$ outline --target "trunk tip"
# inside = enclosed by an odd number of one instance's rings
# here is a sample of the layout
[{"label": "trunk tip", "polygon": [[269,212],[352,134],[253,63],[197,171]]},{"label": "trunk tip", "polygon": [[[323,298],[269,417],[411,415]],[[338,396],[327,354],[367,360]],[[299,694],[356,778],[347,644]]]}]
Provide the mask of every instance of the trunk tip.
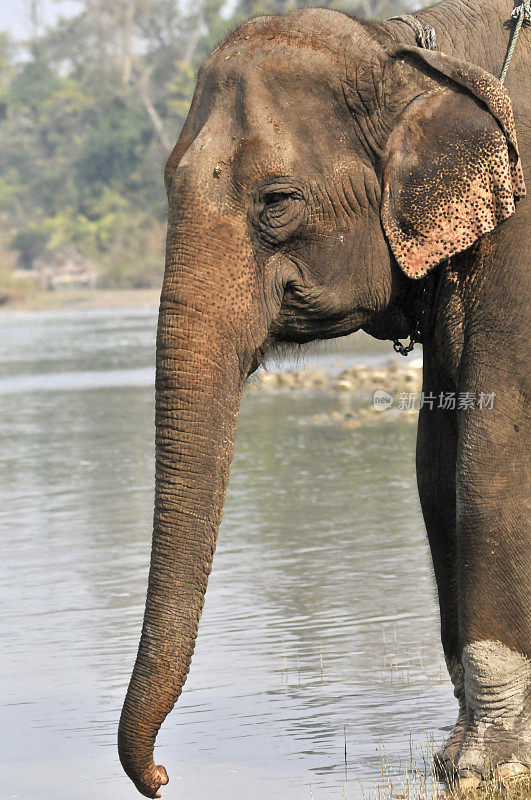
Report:
[{"label": "trunk tip", "polygon": [[125,772],[132,781],[139,792],[144,796],[150,798],[160,797],[158,791],[162,785],[168,784],[169,778],[164,765],[155,765],[152,755],[154,746],[150,747],[151,753],[140,753],[125,737],[122,725],[120,725],[118,743],[119,757]]},{"label": "trunk tip", "polygon": [[160,798],[161,796],[158,790],[162,785],[167,785],[169,781],[168,775],[164,766],[151,764],[153,765],[145,777],[132,778],[135,785],[139,792],[146,797],[151,798]]},{"label": "trunk tip", "polygon": [[118,728],[118,753],[122,767],[137,789],[143,796],[151,798],[161,797],[158,791],[162,785],[168,784],[169,778],[164,765],[155,765],[153,758],[154,745],[158,724],[151,736],[139,723],[137,719],[129,714],[126,697]]}]

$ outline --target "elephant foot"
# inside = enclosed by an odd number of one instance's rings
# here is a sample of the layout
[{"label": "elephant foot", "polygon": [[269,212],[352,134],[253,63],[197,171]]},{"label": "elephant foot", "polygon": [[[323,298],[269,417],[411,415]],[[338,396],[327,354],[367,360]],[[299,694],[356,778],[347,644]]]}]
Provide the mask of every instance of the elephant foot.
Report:
[{"label": "elephant foot", "polygon": [[455,776],[455,761],[460,747],[463,740],[466,728],[466,710],[462,709],[459,713],[458,719],[450,735],[438,751],[434,754],[433,759],[434,773],[436,778],[441,781],[451,783]]},{"label": "elephant foot", "polygon": [[448,670],[454,686],[454,695],[459,703],[459,712],[457,721],[450,735],[433,757],[434,776],[439,780],[451,784],[455,778],[455,760],[463,740],[467,724],[467,715],[464,688],[464,669],[459,661],[453,659],[447,661]]},{"label": "elephant foot", "polygon": [[452,782],[449,784],[454,791],[461,792],[465,792],[476,789],[479,787],[482,782],[481,776],[470,770],[462,769],[458,771],[455,771]]},{"label": "elephant foot", "polygon": [[531,663],[527,657],[498,642],[483,641],[468,645],[464,648],[462,660],[465,674],[465,690],[468,713],[466,729],[454,762],[457,784],[460,789],[475,789],[481,782],[493,780],[507,780],[529,774],[531,765]]}]

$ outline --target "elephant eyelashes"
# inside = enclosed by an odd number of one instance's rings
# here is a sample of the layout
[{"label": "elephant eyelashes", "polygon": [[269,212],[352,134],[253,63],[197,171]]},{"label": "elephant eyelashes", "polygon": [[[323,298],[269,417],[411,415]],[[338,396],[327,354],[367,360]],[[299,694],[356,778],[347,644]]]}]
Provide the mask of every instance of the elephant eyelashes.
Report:
[{"label": "elephant eyelashes", "polygon": [[302,194],[295,190],[281,190],[276,189],[263,192],[260,198],[257,226],[263,238],[270,244],[285,242],[299,227],[303,220],[306,206]]}]

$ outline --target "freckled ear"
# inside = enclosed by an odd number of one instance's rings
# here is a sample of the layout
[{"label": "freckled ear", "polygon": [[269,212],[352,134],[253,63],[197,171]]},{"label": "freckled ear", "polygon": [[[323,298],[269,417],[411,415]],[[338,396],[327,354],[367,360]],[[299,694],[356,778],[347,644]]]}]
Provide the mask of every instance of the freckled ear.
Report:
[{"label": "freckled ear", "polygon": [[383,227],[396,259],[408,277],[421,278],[432,267],[456,253],[463,251],[513,213],[515,209],[515,197],[525,196],[525,186],[518,153],[510,100],[497,80],[478,68],[436,53],[410,48],[401,48],[396,51],[399,56],[412,55],[432,77],[435,69],[447,79],[414,99],[400,115],[391,133],[388,144],[388,160],[385,168],[381,215]]}]

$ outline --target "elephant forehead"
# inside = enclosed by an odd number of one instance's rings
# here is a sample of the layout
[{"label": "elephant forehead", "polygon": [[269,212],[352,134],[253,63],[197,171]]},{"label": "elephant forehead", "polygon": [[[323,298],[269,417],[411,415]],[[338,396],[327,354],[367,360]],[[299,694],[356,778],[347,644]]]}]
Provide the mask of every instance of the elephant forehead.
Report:
[{"label": "elephant forehead", "polygon": [[344,70],[345,59],[343,55],[320,45],[314,49],[298,37],[280,36],[272,40],[267,48],[258,40],[253,38],[242,45],[234,44],[214,53],[205,64],[205,71],[209,74],[211,82],[220,86],[234,87],[244,82],[251,83],[262,78],[281,87],[285,84],[295,84],[298,79],[313,74],[317,79],[330,78],[339,70]]},{"label": "elephant forehead", "polygon": [[209,189],[212,201],[216,201],[219,193],[224,191],[224,178],[231,177],[244,185],[266,173],[286,174],[291,171],[297,158],[293,138],[286,134],[285,128],[274,121],[273,112],[264,111],[264,122],[257,118],[244,124],[240,118],[221,107],[214,109],[181,155],[173,177],[175,183],[180,183],[181,187]]},{"label": "elephant forehead", "polygon": [[295,168],[321,162],[330,165],[342,150],[352,149],[354,130],[349,110],[344,101],[339,80],[333,86],[315,70],[310,72],[300,66],[288,74],[278,59],[265,70],[254,64],[248,69],[234,71],[234,79],[226,80],[223,90],[217,92],[208,116],[193,147],[204,149],[207,143],[214,158],[219,154],[219,159],[234,166],[234,171],[241,173],[242,178],[256,170],[288,172]]},{"label": "elephant forehead", "polygon": [[378,45],[370,33],[367,24],[339,12],[320,8],[298,9],[288,14],[254,18],[246,22],[233,32],[225,42],[216,50],[211,58],[227,59],[238,53],[259,57],[275,56],[282,51],[288,51],[293,55],[301,57],[313,54],[325,55],[331,62],[343,64],[347,53],[353,50],[359,55],[364,51],[373,52]]},{"label": "elephant forehead", "polygon": [[[266,176],[295,174],[302,179],[308,173],[328,174],[334,165],[359,149],[350,111],[345,101],[342,84],[345,76],[345,49],[336,30],[332,48],[329,29],[310,30],[307,17],[340,20],[342,26],[352,26],[358,40],[355,63],[373,66],[375,62],[375,44],[360,25],[340,14],[311,10],[305,17],[305,26],[298,24],[299,14],[282,17],[258,19],[245,24],[207,60],[200,73],[196,97],[180,141],[168,163],[168,175],[179,164],[187,173],[191,170],[204,186],[214,173],[216,179],[231,176],[237,185],[248,186]],[[222,189],[223,181],[216,180],[214,194]],[[354,34],[350,29],[348,35],[351,49]]]},{"label": "elephant forehead", "polygon": [[311,104],[302,111],[286,109],[277,99],[266,92],[260,100],[255,94],[237,116],[222,107],[214,108],[181,157],[175,177],[182,187],[209,194],[211,202],[218,203],[226,189],[227,179],[237,187],[251,188],[267,179],[290,176],[303,182],[319,176],[333,179],[345,173],[351,174],[358,160],[352,141],[355,134],[346,110],[326,113],[319,126],[315,125],[316,113]]},{"label": "elephant forehead", "polygon": [[222,87],[235,87],[245,85],[258,88],[261,80],[265,81],[277,91],[288,89],[292,95],[297,95],[306,88],[300,81],[312,81],[314,89],[331,84],[337,86],[338,81],[345,76],[345,72],[373,63],[377,54],[383,52],[366,25],[341,13],[324,9],[303,9],[281,16],[255,18],[242,25],[207,59],[203,68],[210,90]]}]

